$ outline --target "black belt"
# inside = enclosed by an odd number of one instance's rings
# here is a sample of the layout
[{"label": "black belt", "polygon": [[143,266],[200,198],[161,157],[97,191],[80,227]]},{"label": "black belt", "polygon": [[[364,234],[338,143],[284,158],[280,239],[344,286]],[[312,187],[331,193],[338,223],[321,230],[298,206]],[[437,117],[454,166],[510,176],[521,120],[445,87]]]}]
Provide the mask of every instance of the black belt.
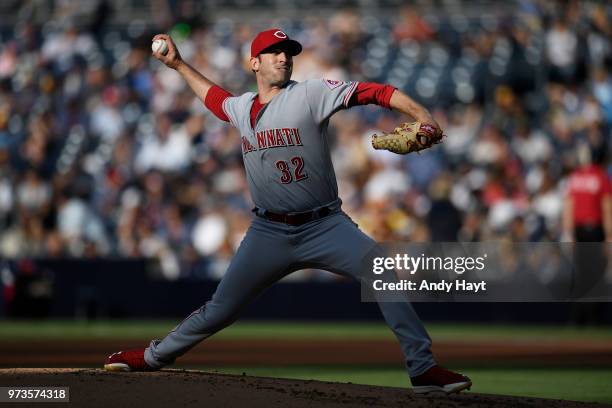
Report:
[{"label": "black belt", "polygon": [[325,217],[333,211],[328,207],[323,207],[316,210],[298,213],[280,214],[267,211],[260,213],[256,207],[254,210],[255,214],[271,221],[283,223],[294,226],[298,226],[317,219]]}]

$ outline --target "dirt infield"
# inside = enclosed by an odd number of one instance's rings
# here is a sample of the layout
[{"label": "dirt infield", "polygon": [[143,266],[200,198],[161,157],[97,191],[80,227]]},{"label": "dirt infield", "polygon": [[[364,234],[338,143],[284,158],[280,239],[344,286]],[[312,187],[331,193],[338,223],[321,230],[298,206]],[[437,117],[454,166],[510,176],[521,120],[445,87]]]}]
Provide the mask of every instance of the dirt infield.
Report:
[{"label": "dirt infield", "polygon": [[[339,407],[343,408],[364,407],[437,407],[453,408],[484,407],[599,407],[604,406],[597,404],[523,397],[500,396],[471,393],[449,396],[416,396],[406,389],[341,383],[268,378],[205,373],[200,371],[171,370],[149,373],[108,373],[100,369],[0,369],[0,385],[5,386],[70,386],[70,406],[98,408],[119,407],[241,407]],[[20,403],[5,405],[23,407],[28,405]],[[50,406],[67,406],[58,402]]]},{"label": "dirt infield", "polygon": [[[213,366],[292,365],[402,365],[402,355],[398,344],[395,340],[325,339],[310,340],[298,339],[251,339],[235,340],[213,338],[203,342],[177,361],[179,367]],[[571,340],[545,341],[523,341],[481,340],[477,341],[447,342],[435,341],[433,350],[439,362],[446,365],[483,366],[524,365],[576,367],[593,366],[612,366],[612,343],[604,340],[579,341]],[[112,352],[148,345],[148,340],[70,340],[20,340],[0,341],[0,367],[100,367],[106,356]]]}]

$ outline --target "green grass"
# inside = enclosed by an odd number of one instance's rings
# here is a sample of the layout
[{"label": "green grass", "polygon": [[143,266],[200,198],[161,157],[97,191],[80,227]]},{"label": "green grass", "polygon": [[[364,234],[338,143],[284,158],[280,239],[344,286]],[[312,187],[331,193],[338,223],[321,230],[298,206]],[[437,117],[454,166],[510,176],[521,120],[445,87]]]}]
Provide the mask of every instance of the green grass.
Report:
[{"label": "green grass", "polygon": [[[493,369],[479,368],[466,369],[461,369],[474,380],[473,392],[612,403],[612,368],[516,368]],[[162,337],[181,320],[102,321],[91,322],[77,321],[20,321],[0,320],[0,340],[31,339],[149,339]],[[237,323],[217,334],[215,338],[237,339],[278,338],[293,339],[394,339],[393,335],[384,323],[331,322],[327,323],[263,322],[244,321]],[[511,341],[546,340],[612,340],[612,329],[599,327],[546,326],[472,324],[436,324],[426,324],[434,341],[453,340],[502,339]],[[245,372],[250,375],[308,379],[401,387],[409,387],[407,375],[401,368],[373,367],[294,367],[219,368],[219,372],[240,373]]]},{"label": "green grass", "polygon": [[[149,321],[145,320],[129,321],[97,321],[93,322],[56,320],[44,321],[22,321],[0,320],[0,339],[37,338],[43,339],[56,338],[66,339],[71,338],[107,338],[128,339],[155,338],[164,335],[181,320]],[[328,323],[264,322],[245,321],[236,323],[219,333],[215,337],[231,339],[256,338],[290,338],[340,339],[344,338],[359,339],[394,339],[393,335],[384,323],[332,322]],[[524,339],[612,340],[612,332],[609,328],[597,327],[547,326],[472,324],[442,324],[438,323],[426,325],[434,340]]]},{"label": "green grass", "polygon": [[[579,369],[575,368],[561,369],[528,368],[520,369],[462,369],[461,371],[472,378],[474,385],[470,391],[480,393],[523,396],[604,403],[612,403],[612,369]],[[256,376],[289,378],[376,385],[409,388],[409,382],[406,372],[399,368],[383,368],[319,367],[289,367],[283,368],[275,367],[219,368],[213,369],[207,368],[203,371],[238,374],[245,372],[248,375]]]}]

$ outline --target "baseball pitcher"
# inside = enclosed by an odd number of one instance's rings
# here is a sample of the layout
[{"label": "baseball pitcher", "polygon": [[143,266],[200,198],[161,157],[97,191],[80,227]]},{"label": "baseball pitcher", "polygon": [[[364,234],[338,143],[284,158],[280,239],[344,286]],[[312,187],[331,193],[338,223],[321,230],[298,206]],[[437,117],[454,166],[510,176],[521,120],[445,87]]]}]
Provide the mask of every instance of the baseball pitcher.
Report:
[{"label": "baseball pitcher", "polygon": [[[170,364],[197,344],[235,321],[244,307],[267,287],[296,270],[313,267],[360,280],[360,260],[377,245],[342,210],[327,138],[328,121],[335,112],[357,105],[374,104],[396,110],[413,118],[414,122],[401,125],[392,132],[373,137],[372,146],[401,154],[423,150],[442,140],[442,131],[428,111],[408,96],[389,85],[316,79],[299,83],[291,80],[294,56],[301,52],[302,46],[280,29],[273,28],[257,34],[251,45],[250,67],[256,76],[257,93],[248,92],[236,97],[213,83],[183,60],[171,38],[163,33],[152,38],[167,42],[167,52],[154,51],[153,56],[181,75],[193,91],[218,118],[231,124],[240,131],[242,152],[250,193],[255,204],[253,220],[229,267],[211,299],[192,313],[161,340],[153,340],[147,348],[117,352],[108,357],[104,368],[113,371],[142,371],[157,370]],[[430,350],[431,339],[409,302],[378,302],[385,320],[400,342],[414,391],[455,393],[471,387],[471,379],[437,366]]]}]

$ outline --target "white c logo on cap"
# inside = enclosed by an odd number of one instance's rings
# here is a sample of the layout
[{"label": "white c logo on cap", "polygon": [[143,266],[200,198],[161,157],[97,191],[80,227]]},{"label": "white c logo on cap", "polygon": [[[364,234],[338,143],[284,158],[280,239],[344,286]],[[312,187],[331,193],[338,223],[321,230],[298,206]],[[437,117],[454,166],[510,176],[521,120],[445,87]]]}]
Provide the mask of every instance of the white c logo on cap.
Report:
[{"label": "white c logo on cap", "polygon": [[287,35],[281,31],[276,31],[273,35],[277,37],[277,38],[286,39],[287,37]]}]

